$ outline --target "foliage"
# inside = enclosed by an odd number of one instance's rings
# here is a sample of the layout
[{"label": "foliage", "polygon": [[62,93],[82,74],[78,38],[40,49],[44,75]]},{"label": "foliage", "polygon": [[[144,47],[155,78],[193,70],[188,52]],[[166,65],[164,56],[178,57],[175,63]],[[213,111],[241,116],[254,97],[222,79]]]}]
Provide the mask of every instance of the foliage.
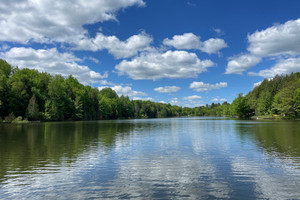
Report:
[{"label": "foliage", "polygon": [[242,96],[244,95],[240,93],[237,98],[233,101],[230,107],[230,112],[232,116],[236,116],[243,119],[247,119],[251,117],[253,114],[253,112],[249,105],[248,101],[248,97],[246,96]]},{"label": "foliage", "polygon": [[10,85],[8,82],[10,76],[12,72],[12,69],[10,65],[5,61],[0,59],[0,117],[4,117],[8,115],[10,110],[9,106],[10,94]]},{"label": "foliage", "polygon": [[39,119],[39,114],[40,116],[39,111],[38,104],[37,104],[35,95],[33,93],[33,95],[29,101],[27,109],[27,114],[26,114],[29,119],[31,120],[35,120]]},{"label": "foliage", "polygon": [[26,119],[23,120],[22,116],[18,116],[18,117],[14,119],[11,123],[28,123],[28,120]]},{"label": "foliage", "polygon": [[266,79],[260,85],[256,87],[250,92],[247,94],[249,107],[254,110],[256,116],[280,116],[286,118],[299,118],[300,116],[300,72],[296,73],[293,73],[289,75],[278,75],[271,79],[270,80]]},{"label": "foliage", "polygon": [[60,75],[51,76],[50,74],[37,72],[37,70],[12,68],[6,61],[0,59],[0,117],[5,118],[6,122],[11,122],[15,119],[15,115],[19,116],[15,121],[19,121],[26,117],[30,120],[46,120],[51,121],[74,120],[88,120],[111,119],[149,118],[164,117],[169,117],[187,115],[191,115],[192,109],[182,108],[178,106],[172,106],[169,104],[156,103],[151,101],[131,100],[125,96],[118,96],[117,93],[110,88],[105,88],[100,91],[96,88],[80,84],[77,79],[71,76],[65,78]]},{"label": "foliage", "polygon": [[12,112],[7,116],[5,117],[4,121],[9,123],[13,121],[13,119],[14,121],[16,117],[15,116]]},{"label": "foliage", "polygon": [[47,73],[41,73],[36,70],[13,68],[5,61],[0,59],[0,118],[5,119],[6,122],[11,122],[15,119],[15,115],[32,120],[47,120],[51,121],[74,120],[124,119],[137,118],[173,117],[184,116],[235,116],[241,118],[249,118],[254,115],[258,116],[267,115],[279,115],[283,117],[290,118],[300,117],[300,73],[292,73],[291,75],[281,76],[277,75],[271,80],[266,79],[245,96],[241,94],[230,104],[226,102],[191,108],[168,104],[151,102],[152,101],[132,100],[125,96],[118,96],[117,93],[110,88],[105,88],[100,91],[96,88],[82,85],[77,79],[71,76],[65,78],[60,75],[53,76]]},{"label": "foliage", "polygon": [[[198,116],[230,116],[229,109],[230,104],[227,102],[221,103],[223,104],[217,103],[218,104],[213,103],[210,105],[202,106],[194,108],[189,111],[186,112],[191,113],[193,114],[191,115]],[[183,112],[185,112],[184,110]]]}]

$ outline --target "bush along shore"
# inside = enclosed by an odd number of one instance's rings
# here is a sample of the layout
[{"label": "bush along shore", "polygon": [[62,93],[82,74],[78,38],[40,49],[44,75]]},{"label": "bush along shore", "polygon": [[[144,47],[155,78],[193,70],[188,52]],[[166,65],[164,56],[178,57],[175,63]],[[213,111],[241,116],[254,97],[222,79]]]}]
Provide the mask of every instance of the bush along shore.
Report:
[{"label": "bush along shore", "polygon": [[298,119],[300,116],[300,73],[293,73],[289,75],[282,76],[277,76],[270,80],[266,79],[246,95],[241,94],[230,104],[226,102],[221,104],[219,103],[192,108],[162,103],[138,100],[132,100],[127,96],[118,96],[117,93],[110,88],[100,89],[82,85],[77,79],[72,76],[65,78],[60,75],[52,75],[32,69],[13,67],[4,60],[0,59],[0,123],[23,123],[44,121],[91,120],[114,119],[151,118],[180,117],[178,116],[230,116],[245,119]]}]

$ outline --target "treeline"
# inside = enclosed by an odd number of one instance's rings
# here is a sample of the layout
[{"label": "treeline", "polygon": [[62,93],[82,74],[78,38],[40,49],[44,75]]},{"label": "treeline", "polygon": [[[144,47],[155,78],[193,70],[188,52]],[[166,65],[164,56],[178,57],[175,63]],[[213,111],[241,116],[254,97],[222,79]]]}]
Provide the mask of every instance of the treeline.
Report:
[{"label": "treeline", "polygon": [[221,104],[219,103],[213,103],[209,105],[207,104],[204,106],[197,107],[193,108],[186,108],[188,111],[189,115],[194,116],[216,116],[221,117],[226,116],[230,116],[230,104],[227,102],[225,102]]},{"label": "treeline", "polygon": [[256,116],[288,118],[300,118],[300,73],[298,72],[287,75],[278,75],[271,79],[270,80],[266,79],[258,86],[254,88],[251,92],[244,96],[241,94],[232,102],[231,106],[231,115],[237,116],[241,118],[248,118],[252,116]]},{"label": "treeline", "polygon": [[106,88],[101,90],[80,84],[77,79],[71,76],[65,78],[60,75],[53,76],[47,73],[41,73],[36,70],[14,68],[5,61],[0,59],[0,121],[4,120],[10,122],[17,120],[27,119],[31,121],[41,120],[50,121],[77,120],[121,119],[138,118],[175,117],[176,116],[189,115],[188,109],[177,106],[173,106],[169,104],[157,103],[148,101],[134,100],[130,100],[129,97],[121,96],[119,97],[116,92],[110,88]]},{"label": "treeline", "polygon": [[71,76],[65,78],[60,75],[53,76],[47,73],[42,73],[35,70],[13,67],[5,61],[0,59],[0,121],[10,122],[17,120],[27,119],[31,121],[41,120],[46,121],[85,120],[114,119],[147,118],[157,118],[187,116],[232,116],[246,119],[256,116],[260,116],[288,118],[300,118],[300,73],[292,73],[291,75],[281,76],[277,75],[271,80],[266,79],[259,85],[246,95],[239,94],[237,98],[230,104],[226,102],[191,108],[174,105],[138,100],[130,100],[129,97],[119,96],[110,88],[105,88],[100,91],[96,88],[82,85],[77,79]]},{"label": "treeline", "polygon": [[300,118],[300,72],[295,73],[291,73],[290,75],[277,75],[272,79],[265,79],[260,85],[256,87],[246,95],[240,94],[234,100],[231,104],[225,102],[221,105],[220,103],[203,106],[194,108],[190,110],[191,115],[198,116],[228,116],[245,119],[250,119],[251,117],[270,118],[282,118],[291,119]]}]

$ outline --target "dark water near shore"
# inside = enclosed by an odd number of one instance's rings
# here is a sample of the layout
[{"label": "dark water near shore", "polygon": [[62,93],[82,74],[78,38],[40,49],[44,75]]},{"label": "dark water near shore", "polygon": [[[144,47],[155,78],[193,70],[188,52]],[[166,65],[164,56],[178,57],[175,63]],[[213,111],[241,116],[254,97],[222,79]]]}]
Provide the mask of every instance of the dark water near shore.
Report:
[{"label": "dark water near shore", "polygon": [[219,118],[173,118],[165,119],[128,120],[106,121],[49,123],[9,125],[9,124],[0,125],[0,199],[106,199],[110,198],[117,199],[243,199],[300,199],[300,122],[289,121],[285,122],[227,120]]}]

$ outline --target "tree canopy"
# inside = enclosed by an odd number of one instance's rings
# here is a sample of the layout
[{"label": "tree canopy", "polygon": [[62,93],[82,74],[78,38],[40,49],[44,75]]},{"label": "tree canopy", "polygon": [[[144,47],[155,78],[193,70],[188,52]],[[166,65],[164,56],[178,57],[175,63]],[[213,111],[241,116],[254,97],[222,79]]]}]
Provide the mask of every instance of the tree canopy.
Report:
[{"label": "tree canopy", "polygon": [[246,119],[255,116],[280,116],[286,118],[300,118],[300,73],[293,73],[289,75],[277,75],[271,80],[266,79],[246,95],[241,94],[230,104],[226,102],[222,103],[211,103],[213,104],[193,108],[183,107],[175,105],[138,100],[130,100],[128,96],[119,96],[115,91],[110,88],[105,88],[100,91],[96,88],[82,85],[76,78],[70,75],[66,78],[60,75],[51,75],[47,73],[42,73],[32,69],[20,69],[17,67],[13,67],[5,61],[0,59],[0,120],[12,121],[15,117],[26,118],[30,120],[46,120],[51,121],[74,120],[124,119],[137,118],[159,118],[179,116],[233,116]]}]

